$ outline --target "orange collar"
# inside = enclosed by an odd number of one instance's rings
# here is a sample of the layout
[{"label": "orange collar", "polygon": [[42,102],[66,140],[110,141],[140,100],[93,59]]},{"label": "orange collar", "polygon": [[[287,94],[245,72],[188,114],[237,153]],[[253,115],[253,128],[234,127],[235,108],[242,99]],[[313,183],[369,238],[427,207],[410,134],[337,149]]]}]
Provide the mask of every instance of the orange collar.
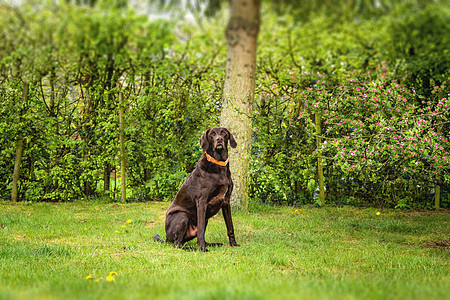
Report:
[{"label": "orange collar", "polygon": [[205,153],[206,155],[206,157],[208,161],[218,165],[221,166],[225,166],[227,165],[229,161],[229,156],[226,161],[219,161],[215,159],[215,158],[211,156],[207,153]]}]

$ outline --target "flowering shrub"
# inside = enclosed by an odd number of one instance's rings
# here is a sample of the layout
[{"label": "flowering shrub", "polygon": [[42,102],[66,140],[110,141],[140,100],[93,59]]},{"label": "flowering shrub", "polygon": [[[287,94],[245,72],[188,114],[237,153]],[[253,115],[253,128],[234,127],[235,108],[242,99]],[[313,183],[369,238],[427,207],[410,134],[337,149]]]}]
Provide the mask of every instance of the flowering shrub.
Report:
[{"label": "flowering shrub", "polygon": [[[450,175],[446,166],[450,164],[448,132],[448,123],[450,103],[447,97],[442,97],[445,87],[436,87],[433,93],[437,96],[433,99],[421,99],[413,92],[394,81],[390,81],[386,72],[382,72],[378,77],[364,76],[359,79],[347,78],[347,83],[329,87],[325,79],[319,80],[315,87],[305,92],[305,112],[321,112],[323,127],[322,143],[312,154],[324,157],[328,167],[339,172],[359,187],[358,192],[362,193],[373,190],[375,183],[377,188],[387,189],[391,191],[391,199],[378,199],[383,202],[395,200],[397,191],[404,191],[403,197],[416,197],[423,192],[428,193],[432,190],[427,186],[428,191],[422,191],[423,185],[429,183],[442,186],[447,189]],[[307,118],[309,122],[308,130],[312,135],[314,126],[311,119]],[[369,198],[373,195],[367,195],[363,198]]]},{"label": "flowering shrub", "polygon": [[[426,206],[432,199],[431,195],[436,184],[449,191],[450,142],[448,138],[450,107],[448,97],[444,95],[445,87],[436,87],[433,91],[434,98],[428,99],[421,97],[390,78],[385,67],[373,75],[366,74],[362,75],[352,74],[339,78],[320,76],[310,86],[302,88],[300,92],[290,98],[291,103],[284,106],[284,111],[291,106],[290,113],[280,116],[280,122],[290,125],[279,126],[284,140],[303,139],[303,145],[285,143],[287,156],[284,160],[287,166],[290,162],[297,163],[303,157],[303,173],[304,191],[312,197],[309,181],[315,177],[317,158],[322,156],[325,172],[327,199],[339,202],[345,198],[345,203],[358,204],[363,201],[374,204],[401,207],[407,207],[415,205]],[[320,145],[315,144],[316,130],[314,120],[314,113],[320,113],[322,130]],[[290,168],[286,166],[277,173],[289,172]],[[266,170],[270,163],[263,167],[259,165],[258,170]],[[297,172],[293,177],[299,178],[300,171],[297,167]],[[280,154],[272,153],[270,161]],[[254,117],[258,119],[264,114],[260,113]],[[263,176],[258,171],[258,179]],[[278,89],[272,85],[272,91]]]}]

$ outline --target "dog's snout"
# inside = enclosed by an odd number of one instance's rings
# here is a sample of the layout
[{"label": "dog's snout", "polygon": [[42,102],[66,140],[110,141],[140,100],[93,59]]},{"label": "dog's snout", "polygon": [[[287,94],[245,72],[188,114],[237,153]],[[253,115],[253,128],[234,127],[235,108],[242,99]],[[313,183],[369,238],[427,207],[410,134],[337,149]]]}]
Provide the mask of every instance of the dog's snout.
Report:
[{"label": "dog's snout", "polygon": [[218,149],[222,149],[225,145],[225,141],[223,136],[218,135],[218,136],[215,137],[215,147]]}]

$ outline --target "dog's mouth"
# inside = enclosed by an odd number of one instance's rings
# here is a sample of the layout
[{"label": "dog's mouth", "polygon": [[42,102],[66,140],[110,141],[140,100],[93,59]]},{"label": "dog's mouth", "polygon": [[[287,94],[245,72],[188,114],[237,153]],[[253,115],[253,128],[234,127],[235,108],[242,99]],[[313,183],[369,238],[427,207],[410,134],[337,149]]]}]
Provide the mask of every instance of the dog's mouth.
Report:
[{"label": "dog's mouth", "polygon": [[217,142],[216,145],[215,149],[220,150],[222,150],[224,147],[224,143],[220,141],[221,142]]}]

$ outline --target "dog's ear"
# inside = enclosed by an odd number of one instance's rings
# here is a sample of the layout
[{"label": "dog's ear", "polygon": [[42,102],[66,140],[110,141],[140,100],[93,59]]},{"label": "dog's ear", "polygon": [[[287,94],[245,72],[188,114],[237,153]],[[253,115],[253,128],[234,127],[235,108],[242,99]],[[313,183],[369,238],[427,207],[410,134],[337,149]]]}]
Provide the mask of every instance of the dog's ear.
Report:
[{"label": "dog's ear", "polygon": [[200,144],[201,148],[205,151],[209,148],[209,144],[208,135],[210,130],[208,129],[202,136],[200,139]]},{"label": "dog's ear", "polygon": [[237,144],[234,138],[234,136],[230,133],[228,129],[225,130],[228,132],[228,133],[230,137],[229,141],[230,143],[230,145],[232,148],[236,148]]}]

